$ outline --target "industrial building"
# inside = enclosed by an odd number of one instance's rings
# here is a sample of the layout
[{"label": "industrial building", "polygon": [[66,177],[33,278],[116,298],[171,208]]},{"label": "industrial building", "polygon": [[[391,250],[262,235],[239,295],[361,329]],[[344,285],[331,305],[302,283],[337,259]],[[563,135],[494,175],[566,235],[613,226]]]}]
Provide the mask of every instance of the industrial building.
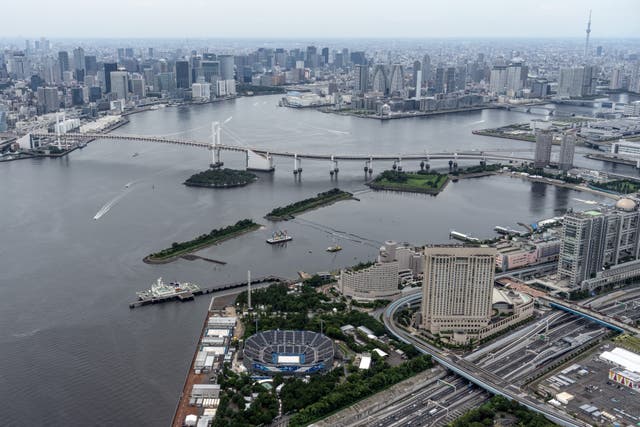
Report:
[{"label": "industrial building", "polygon": [[600,355],[600,359],[614,366],[609,371],[609,379],[630,388],[634,390],[640,390],[640,355],[622,348],[617,347],[612,350],[604,352]]}]

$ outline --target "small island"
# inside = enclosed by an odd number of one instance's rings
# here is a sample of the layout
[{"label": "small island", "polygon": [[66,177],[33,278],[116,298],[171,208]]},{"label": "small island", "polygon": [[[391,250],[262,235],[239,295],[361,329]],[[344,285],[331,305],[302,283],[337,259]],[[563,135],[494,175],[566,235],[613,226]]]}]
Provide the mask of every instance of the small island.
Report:
[{"label": "small island", "polygon": [[162,264],[171,262],[187,254],[238,236],[257,229],[261,226],[250,219],[243,219],[233,225],[213,230],[207,234],[203,234],[189,241],[183,242],[174,242],[171,247],[149,255],[142,260],[149,264]]},{"label": "small island", "polygon": [[244,186],[257,180],[257,176],[250,172],[225,168],[223,169],[213,169],[213,168],[193,175],[184,182],[184,185],[196,187],[217,188],[230,188]]},{"label": "small island", "polygon": [[274,209],[265,216],[266,219],[276,221],[288,220],[294,218],[294,214],[299,214],[309,210],[328,205],[341,200],[353,199],[353,194],[335,188],[331,190],[317,194],[317,196],[299,201],[283,207],[279,207]]},{"label": "small island", "polygon": [[372,181],[366,184],[371,188],[377,190],[387,190],[394,191],[423,193],[435,195],[439,193],[444,187],[448,183],[449,179],[447,175],[432,171],[405,172],[394,170],[388,170],[383,172]]}]

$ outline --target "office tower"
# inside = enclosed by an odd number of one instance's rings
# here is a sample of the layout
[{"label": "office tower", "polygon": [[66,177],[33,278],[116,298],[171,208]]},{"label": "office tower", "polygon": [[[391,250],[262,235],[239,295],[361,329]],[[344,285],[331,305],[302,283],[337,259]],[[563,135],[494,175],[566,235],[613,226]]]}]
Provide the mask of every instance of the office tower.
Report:
[{"label": "office tower", "polygon": [[219,55],[218,58],[220,66],[220,75],[222,80],[234,80],[234,57],[231,55]]},{"label": "office tower", "polygon": [[128,58],[133,58],[134,56],[134,52],[133,48],[126,48],[125,51],[125,56]]},{"label": "office tower", "polygon": [[85,74],[91,76],[96,76],[98,68],[97,67],[97,63],[96,56],[94,55],[87,55],[84,57],[85,61]]},{"label": "office tower", "polygon": [[544,98],[550,94],[550,86],[549,82],[545,79],[538,79],[533,81],[531,85],[531,96],[535,98]]},{"label": "office tower", "polygon": [[591,95],[594,93],[595,84],[594,67],[590,66],[581,66],[583,67],[562,68],[560,71],[560,77],[558,85],[557,94],[560,96],[579,97]]},{"label": "office tower", "polygon": [[617,67],[612,70],[612,72],[610,80],[609,89],[615,90],[617,89],[621,89],[622,87],[623,79],[623,75],[621,67]]},{"label": "office tower", "polygon": [[372,83],[372,92],[379,92],[383,94],[388,94],[388,82],[386,69],[383,64],[376,64],[374,68]]},{"label": "office tower", "polygon": [[369,73],[368,66],[364,65],[355,65],[355,76],[354,91],[361,94],[366,92],[368,88]]},{"label": "office tower", "polygon": [[111,88],[111,92],[115,95],[116,99],[122,99],[127,100],[129,91],[128,89],[129,85],[129,75],[127,71],[112,71],[110,74]]},{"label": "office tower", "polygon": [[305,65],[308,67],[313,68],[317,67],[318,63],[317,52],[317,48],[314,46],[308,46],[306,50],[305,61]]},{"label": "office tower", "polygon": [[154,56],[154,48],[152,47],[148,47],[147,54],[147,55],[149,58],[153,58]]},{"label": "office tower", "polygon": [[445,89],[446,93],[451,93],[455,91],[456,89],[456,72],[455,67],[448,67],[445,72]]},{"label": "office tower", "polygon": [[201,64],[202,68],[202,72],[204,77],[205,82],[210,83],[217,81],[220,77],[220,61],[203,60]]},{"label": "office tower", "polygon": [[567,279],[570,287],[574,288],[579,286],[585,279],[589,279],[604,268],[639,258],[638,227],[640,223],[640,215],[635,202],[629,199],[619,199],[613,208],[604,208],[582,212],[568,212],[564,217],[558,268],[558,275],[563,279]]},{"label": "office tower", "polygon": [[633,65],[629,81],[629,90],[636,93],[640,93],[640,61],[638,62],[637,62]]},{"label": "office tower", "polygon": [[111,73],[117,71],[117,63],[104,63],[103,65],[104,69],[105,91],[105,93],[110,93],[112,89],[111,80]]},{"label": "office tower", "polygon": [[553,136],[553,132],[549,130],[543,129],[538,129],[535,134],[536,138],[536,142],[534,162],[534,168],[541,169],[548,166],[550,162],[552,146]]},{"label": "office tower", "polygon": [[403,95],[404,91],[404,74],[402,65],[398,64],[392,65],[391,73],[390,77],[389,90],[392,95],[397,94]]},{"label": "office tower", "polygon": [[422,326],[433,334],[448,331],[455,333],[475,333],[488,326],[492,313],[492,299],[496,252],[495,248],[481,247],[443,246],[425,246],[424,255],[425,260],[421,310]]},{"label": "office tower", "polygon": [[507,67],[503,65],[494,65],[491,71],[490,78],[490,92],[497,94],[505,94],[507,89],[507,77],[508,73],[507,71]]},{"label": "office tower", "polygon": [[350,53],[348,48],[343,48],[342,51],[343,61],[343,65],[346,66],[350,65],[351,61]]},{"label": "office tower", "polygon": [[364,51],[355,51],[357,52],[352,52],[350,55],[350,62],[354,64],[355,65],[366,65],[367,63],[366,57]]},{"label": "office tower", "polygon": [[[422,80],[421,79],[419,83],[417,80],[418,75],[418,71],[421,71],[422,67],[420,61],[417,60],[413,62],[413,78],[412,83],[413,83],[412,87],[416,88],[418,87],[418,83],[422,84]],[[422,73],[419,74],[422,76]]]},{"label": "office tower", "polygon": [[175,94],[176,88],[176,80],[175,73],[171,72],[163,72],[165,73],[160,73],[155,76],[154,89],[156,91],[167,93],[171,95]]},{"label": "office tower", "polygon": [[190,65],[188,61],[181,60],[175,62],[176,87],[179,89],[189,89],[191,85],[190,70]]},{"label": "office tower", "polygon": [[322,49],[321,54],[324,66],[325,64],[326,66],[329,62],[329,48],[326,47]]},{"label": "office tower", "polygon": [[85,59],[85,53],[83,47],[79,47],[73,50],[74,69],[76,73],[76,79],[81,82],[84,78],[86,68]]},{"label": "office tower", "polygon": [[38,109],[42,114],[56,112],[59,110],[60,105],[58,96],[58,92],[57,88],[53,87],[39,87],[37,90],[37,95]]},{"label": "office tower", "polygon": [[142,75],[138,73],[133,73],[131,77],[131,93],[139,98],[144,98],[146,95],[145,81]]},{"label": "office tower", "polygon": [[117,57],[120,62],[123,58],[124,60],[124,48],[117,48]]},{"label": "office tower", "polygon": [[520,90],[524,88],[526,80],[527,74],[527,67],[523,66],[522,62],[513,62],[507,67],[506,74],[506,89],[509,96],[515,96]]},{"label": "office tower", "polygon": [[435,80],[434,85],[435,93],[437,94],[441,94],[445,92],[445,69],[440,66],[436,68]]},{"label": "office tower", "polygon": [[597,46],[596,52],[596,56],[600,57],[601,56],[602,56],[603,51],[603,47],[601,46]]},{"label": "office tower", "polygon": [[89,88],[89,101],[91,102],[95,102],[99,101],[102,97],[102,89],[98,86],[92,86],[90,87]]},{"label": "office tower", "polygon": [[425,53],[421,66],[423,82],[423,86],[426,88],[431,77],[431,60],[429,55]]},{"label": "office tower", "polygon": [[573,167],[573,163],[575,148],[575,135],[571,133],[566,133],[566,132],[562,134],[562,137],[559,158],[559,167],[564,173]]},{"label": "office tower", "polygon": [[77,106],[84,104],[84,96],[82,87],[73,87],[71,89],[72,105]]},{"label": "office tower", "polygon": [[69,56],[67,51],[59,51],[58,54],[58,58],[60,77],[62,78],[63,74],[65,71],[69,71],[70,67],[69,60]]}]

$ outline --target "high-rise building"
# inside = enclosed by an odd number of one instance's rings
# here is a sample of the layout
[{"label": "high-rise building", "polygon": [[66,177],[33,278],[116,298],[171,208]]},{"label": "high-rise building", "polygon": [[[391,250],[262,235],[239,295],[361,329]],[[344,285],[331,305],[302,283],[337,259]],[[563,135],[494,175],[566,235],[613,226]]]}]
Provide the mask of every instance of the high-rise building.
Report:
[{"label": "high-rise building", "polygon": [[614,208],[604,208],[582,212],[568,212],[564,217],[560,252],[558,266],[558,274],[560,278],[568,280],[569,287],[576,288],[586,279],[590,278],[603,269],[625,262],[638,259],[640,246],[638,242],[639,238],[640,213],[636,203],[630,199],[620,199],[616,203]]},{"label": "high-rise building", "polygon": [[558,85],[557,93],[559,96],[578,97],[591,95],[594,93],[595,83],[594,67],[590,66],[581,66],[583,67],[562,68],[560,71],[560,77]]},{"label": "high-rise building", "polygon": [[355,52],[351,52],[350,57],[350,62],[356,65],[365,65],[367,64],[367,60],[364,51],[357,51]]},{"label": "high-rise building", "polygon": [[201,62],[202,72],[204,77],[204,81],[208,83],[214,82],[220,78],[220,61],[211,61],[207,60]]},{"label": "high-rise building", "polygon": [[387,94],[388,90],[388,82],[386,70],[385,66],[382,64],[376,64],[374,68],[373,74],[372,85],[372,91]]},{"label": "high-rise building", "polygon": [[84,97],[83,88],[81,87],[73,87],[71,89],[72,105],[77,106],[82,105],[84,102]]},{"label": "high-rise building", "polygon": [[59,51],[58,54],[58,60],[60,73],[60,77],[62,77],[64,72],[70,70],[69,57],[68,52],[66,51]]},{"label": "high-rise building", "polygon": [[190,66],[189,61],[181,60],[175,62],[176,87],[179,89],[189,89],[191,85],[191,77]]},{"label": "high-rise building", "polygon": [[127,71],[113,71],[110,73],[111,89],[111,93],[115,95],[116,99],[128,99],[129,89],[129,75]]},{"label": "high-rise building", "polygon": [[508,73],[507,71],[507,67],[503,65],[494,65],[491,71],[490,78],[490,92],[496,94],[505,94],[507,90],[507,77]]},{"label": "high-rise building", "polygon": [[507,94],[511,96],[515,96],[520,90],[524,88],[528,72],[528,68],[518,61],[513,61],[507,68],[506,84]]},{"label": "high-rise building", "polygon": [[434,334],[449,331],[455,334],[476,333],[489,325],[492,313],[492,300],[496,253],[495,248],[481,247],[441,246],[427,246],[424,251],[425,263],[422,295],[421,326]]},{"label": "high-rise building", "polygon": [[456,88],[456,71],[455,67],[448,67],[445,72],[445,93],[450,93],[455,92]]},{"label": "high-rise building", "polygon": [[368,90],[369,71],[368,66],[364,65],[355,65],[355,76],[354,91],[357,93],[364,93]]},{"label": "high-rise building", "polygon": [[440,94],[445,92],[445,69],[440,66],[436,68],[436,69],[434,85],[435,92],[436,94]]},{"label": "high-rise building", "polygon": [[426,88],[429,81],[431,77],[431,60],[429,55],[425,53],[421,66],[423,82],[423,87],[425,87]]},{"label": "high-rise building", "polygon": [[327,65],[329,62],[329,48],[326,47],[322,49],[321,54],[322,60],[324,65]]},{"label": "high-rise building", "polygon": [[553,136],[553,132],[549,130],[543,129],[538,129],[535,134],[536,140],[535,154],[534,161],[534,168],[539,169],[545,168],[549,165],[551,156]]},{"label": "high-rise building", "polygon": [[568,133],[564,132],[562,136],[559,158],[558,163],[559,163],[559,167],[564,173],[573,167],[573,163],[575,150],[575,135],[572,133]]},{"label": "high-rise building", "polygon": [[609,89],[614,89],[612,90],[621,89],[622,87],[623,79],[623,75],[621,67],[617,67],[612,70],[611,78],[610,79]]},{"label": "high-rise building", "polygon": [[[418,83],[422,84],[422,80],[419,82],[417,81],[418,73],[416,72],[421,71],[422,67],[421,62],[417,60],[413,62],[413,87],[416,88],[418,87]],[[421,75],[422,77],[422,72]]]},{"label": "high-rise building", "polygon": [[92,76],[96,76],[98,70],[97,65],[97,60],[95,55],[87,55],[84,57],[85,61],[85,74],[88,75]]},{"label": "high-rise building", "polygon": [[43,113],[50,113],[59,111],[60,104],[58,94],[58,89],[54,87],[40,87],[37,89],[37,93],[38,109]]},{"label": "high-rise building", "polygon": [[234,57],[231,55],[219,55],[218,58],[220,65],[220,74],[222,80],[234,80]]},{"label": "high-rise building", "polygon": [[138,73],[133,73],[131,77],[131,93],[139,98],[144,98],[146,94],[146,90],[144,77]]},{"label": "high-rise building", "polygon": [[104,63],[103,65],[104,69],[105,89],[105,93],[110,93],[112,89],[111,80],[111,73],[115,71],[117,71],[117,63]]},{"label": "high-rise building", "polygon": [[390,80],[389,85],[389,90],[392,95],[404,95],[404,74],[402,65],[398,64],[393,64],[391,70]]},{"label": "high-rise building", "polygon": [[76,78],[79,82],[83,80],[86,68],[85,59],[85,53],[83,47],[79,47],[73,50],[74,69],[76,73]]}]

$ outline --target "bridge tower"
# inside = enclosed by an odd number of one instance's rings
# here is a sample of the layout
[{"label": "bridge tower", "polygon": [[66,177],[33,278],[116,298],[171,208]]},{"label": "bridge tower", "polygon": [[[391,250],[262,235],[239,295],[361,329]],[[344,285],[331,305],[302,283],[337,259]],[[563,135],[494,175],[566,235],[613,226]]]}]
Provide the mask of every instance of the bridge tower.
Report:
[{"label": "bridge tower", "polygon": [[215,120],[212,124],[212,142],[209,147],[210,152],[211,151],[212,155],[210,167],[215,169],[216,168],[220,168],[223,166],[223,162],[221,160],[221,123]]}]

